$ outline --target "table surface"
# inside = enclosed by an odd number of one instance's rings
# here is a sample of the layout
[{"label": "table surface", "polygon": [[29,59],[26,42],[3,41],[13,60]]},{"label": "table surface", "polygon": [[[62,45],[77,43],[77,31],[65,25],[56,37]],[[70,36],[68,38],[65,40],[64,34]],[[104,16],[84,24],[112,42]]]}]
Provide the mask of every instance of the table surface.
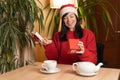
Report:
[{"label": "table surface", "polygon": [[92,80],[118,80],[118,78],[120,75],[120,69],[108,68],[100,68],[99,72],[98,74],[94,76],[89,76],[89,77],[78,75],[74,70],[73,72],[72,65],[70,65],[58,64],[57,66],[61,71],[57,73],[55,73],[49,74],[40,72],[41,66],[41,62],[36,62],[34,63],[24,67],[22,67],[18,69],[5,73],[0,75],[0,80],[89,80],[87,79]]}]

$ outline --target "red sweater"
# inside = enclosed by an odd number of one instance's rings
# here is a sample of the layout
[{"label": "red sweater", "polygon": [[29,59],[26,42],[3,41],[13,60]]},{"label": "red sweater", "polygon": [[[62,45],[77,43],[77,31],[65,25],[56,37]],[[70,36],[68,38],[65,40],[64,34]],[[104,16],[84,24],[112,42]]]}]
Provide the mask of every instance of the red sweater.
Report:
[{"label": "red sweater", "polygon": [[[54,37],[53,40],[54,41],[50,44],[46,46],[44,46],[45,48],[45,52],[48,59],[58,60],[57,61],[59,62],[57,63],[64,64],[73,64],[74,62],[87,61],[93,62],[95,65],[97,61],[97,59],[96,44],[95,37],[93,33],[89,30],[85,29],[83,29],[83,37],[80,39],[79,40],[83,42],[85,50],[85,51],[84,53],[79,55],[75,53],[68,53],[69,51],[69,46],[68,41],[61,41],[59,40],[59,36],[60,32],[57,32]],[[67,39],[71,39],[75,38],[74,33],[75,32],[69,31],[67,33]]]}]

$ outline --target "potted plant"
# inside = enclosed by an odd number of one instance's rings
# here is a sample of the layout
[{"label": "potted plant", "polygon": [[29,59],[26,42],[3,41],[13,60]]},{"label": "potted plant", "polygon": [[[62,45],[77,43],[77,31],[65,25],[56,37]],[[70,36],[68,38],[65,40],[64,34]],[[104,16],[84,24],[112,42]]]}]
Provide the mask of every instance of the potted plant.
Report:
[{"label": "potted plant", "polygon": [[[97,37],[99,42],[99,34],[100,36],[99,31],[100,29],[103,28],[103,29],[105,32],[105,39],[102,40],[107,40],[109,32],[110,29],[114,30],[113,24],[112,22],[111,15],[109,9],[110,7],[113,11],[119,18],[120,16],[117,11],[110,2],[109,0],[78,0],[78,13],[80,13],[80,17],[79,18],[84,20],[84,21],[86,25],[83,27],[85,27],[92,30],[95,34],[96,35],[96,39]],[[99,25],[102,24],[102,26],[101,28]]]},{"label": "potted plant", "polygon": [[[21,66],[19,58],[17,58],[18,56],[16,50],[18,50],[19,49],[20,51],[25,47],[27,46],[32,47],[34,43],[34,39],[33,41],[31,33],[33,31],[34,27],[34,22],[37,20],[40,26],[40,27],[44,27],[42,23],[43,19],[43,14],[41,8],[40,9],[36,3],[36,1],[41,5],[42,5],[40,1],[38,0],[0,0],[0,73],[3,73],[17,68]],[[21,56],[22,54],[23,53],[18,54]]]}]

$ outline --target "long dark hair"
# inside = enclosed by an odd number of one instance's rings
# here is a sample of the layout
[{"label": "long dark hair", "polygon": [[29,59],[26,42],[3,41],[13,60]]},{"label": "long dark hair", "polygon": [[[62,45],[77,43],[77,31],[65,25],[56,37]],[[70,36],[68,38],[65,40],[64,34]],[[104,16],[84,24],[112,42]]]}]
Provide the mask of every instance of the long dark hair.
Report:
[{"label": "long dark hair", "polygon": [[[66,34],[69,29],[65,24],[63,18],[64,20],[64,17],[69,13],[67,13],[63,15],[62,19],[62,23],[60,35],[60,40],[62,41],[66,41],[67,39]],[[78,19],[76,15],[75,14],[77,22],[75,26],[75,30],[74,33],[77,39],[78,38],[82,38],[83,34],[83,31],[80,25],[80,21]]]}]

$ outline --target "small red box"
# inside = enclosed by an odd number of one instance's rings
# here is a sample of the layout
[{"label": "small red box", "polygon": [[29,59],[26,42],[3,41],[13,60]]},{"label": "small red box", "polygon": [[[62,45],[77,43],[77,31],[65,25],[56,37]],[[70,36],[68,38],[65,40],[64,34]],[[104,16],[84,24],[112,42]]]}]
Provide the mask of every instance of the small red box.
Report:
[{"label": "small red box", "polygon": [[69,41],[70,50],[80,50],[80,49],[79,45],[78,47],[79,39],[71,39],[67,40]]}]

